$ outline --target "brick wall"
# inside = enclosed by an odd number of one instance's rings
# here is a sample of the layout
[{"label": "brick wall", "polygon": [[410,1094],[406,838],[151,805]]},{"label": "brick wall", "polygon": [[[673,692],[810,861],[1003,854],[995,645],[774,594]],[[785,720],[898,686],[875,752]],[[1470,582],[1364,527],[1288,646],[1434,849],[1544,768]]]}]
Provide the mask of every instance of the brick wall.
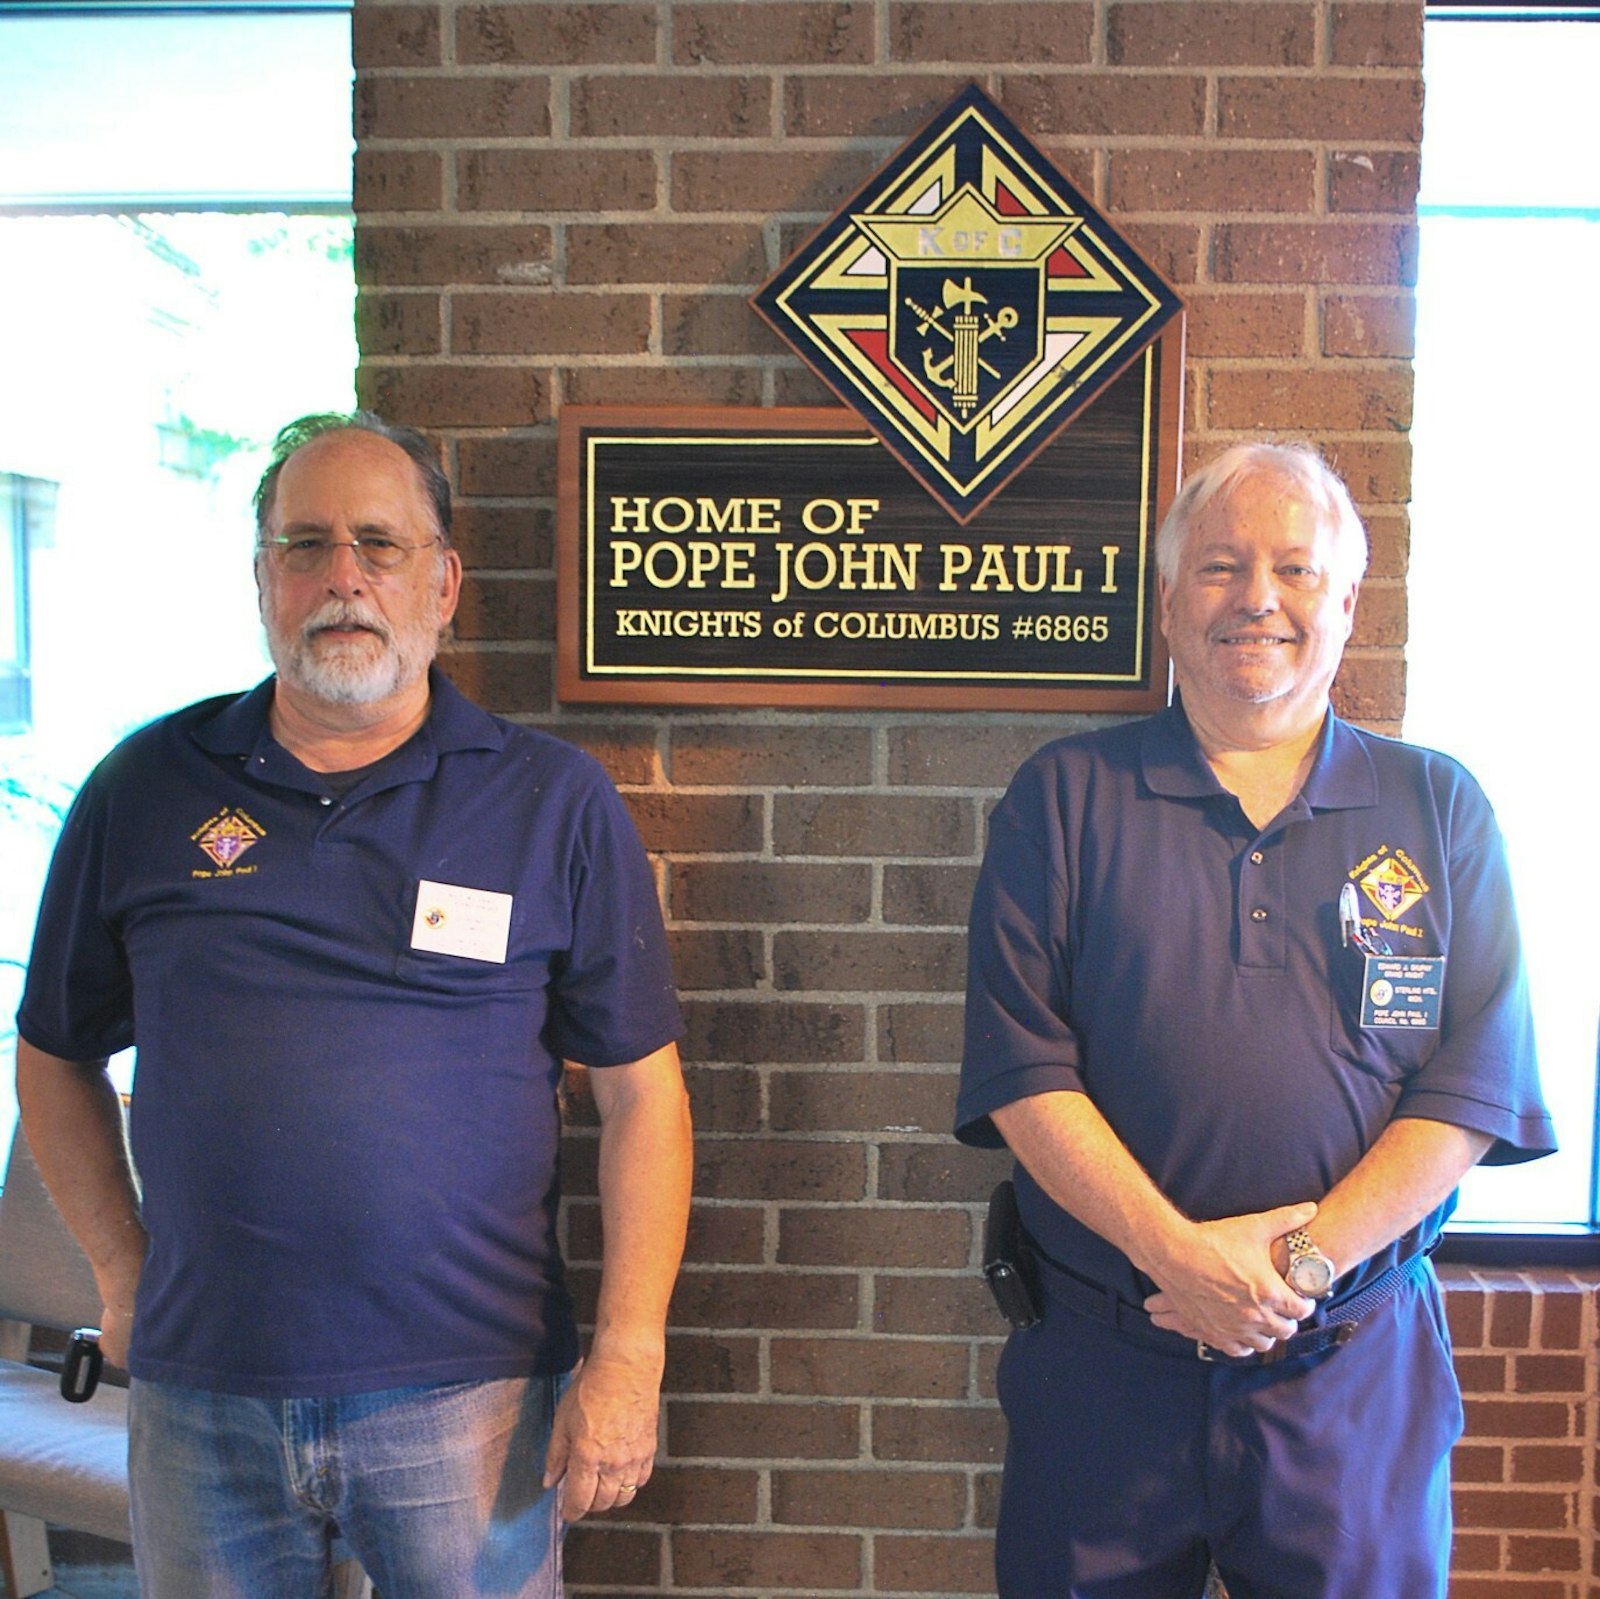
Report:
[{"label": "brick wall", "polygon": [[[1348,477],[1373,533],[1374,561],[1337,695],[1347,715],[1392,730],[1403,711],[1414,215],[1420,129],[1420,0],[1022,0],[684,0],[607,4],[355,3],[358,254],[362,400],[439,438],[460,497],[458,539],[469,574],[449,669],[489,708],[549,726],[598,753],[625,791],[659,870],[688,1018],[685,1046],[700,1138],[689,1260],[676,1298],[662,1468],[628,1519],[575,1534],[569,1550],[575,1591],[630,1595],[968,1594],[986,1592],[1003,1428],[991,1397],[999,1327],[975,1276],[979,1205],[1000,1168],[948,1140],[962,975],[962,926],[987,806],[1020,757],[1074,719],[967,713],[561,710],[552,702],[554,418],[569,403],[833,404],[745,305],[746,296],[967,80],[976,77],[1188,300],[1186,436],[1191,463],[1238,437],[1291,432],[1322,442]],[[1462,1462],[1458,1599],[1489,1591],[1576,1599],[1592,1560],[1594,1296],[1570,1283],[1471,1278],[1451,1292],[1473,1419]],[[598,1252],[590,1136],[572,1137],[569,1248],[584,1290]]]}]

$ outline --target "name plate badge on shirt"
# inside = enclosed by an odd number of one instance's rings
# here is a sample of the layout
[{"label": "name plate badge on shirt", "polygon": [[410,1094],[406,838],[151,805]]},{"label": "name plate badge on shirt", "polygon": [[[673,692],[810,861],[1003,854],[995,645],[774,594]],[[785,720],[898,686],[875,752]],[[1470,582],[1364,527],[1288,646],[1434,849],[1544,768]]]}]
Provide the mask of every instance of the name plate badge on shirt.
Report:
[{"label": "name plate badge on shirt", "polygon": [[420,880],[410,946],[414,949],[501,964],[506,962],[513,897],[509,894]]},{"label": "name plate badge on shirt", "polygon": [[1439,1028],[1445,957],[1365,956],[1361,1025],[1365,1028],[1435,1029]]}]

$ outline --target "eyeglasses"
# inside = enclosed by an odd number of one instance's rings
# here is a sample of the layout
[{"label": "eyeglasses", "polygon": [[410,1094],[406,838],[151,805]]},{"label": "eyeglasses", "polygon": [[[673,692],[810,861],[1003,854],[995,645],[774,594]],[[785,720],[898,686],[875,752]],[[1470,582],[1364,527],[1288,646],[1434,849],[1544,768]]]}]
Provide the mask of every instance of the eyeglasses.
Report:
[{"label": "eyeglasses", "polygon": [[420,544],[406,544],[381,534],[365,534],[352,540],[335,540],[316,535],[273,536],[261,541],[257,547],[267,552],[282,569],[298,575],[321,574],[331,566],[334,550],[350,547],[361,570],[371,575],[390,573],[405,565],[416,551],[442,543],[438,535]]}]

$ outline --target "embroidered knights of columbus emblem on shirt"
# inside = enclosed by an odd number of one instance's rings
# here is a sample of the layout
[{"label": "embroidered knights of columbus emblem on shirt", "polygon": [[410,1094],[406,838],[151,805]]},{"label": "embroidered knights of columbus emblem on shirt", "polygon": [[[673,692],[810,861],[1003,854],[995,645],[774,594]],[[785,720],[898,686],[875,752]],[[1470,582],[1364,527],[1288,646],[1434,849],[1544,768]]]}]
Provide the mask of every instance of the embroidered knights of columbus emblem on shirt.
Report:
[{"label": "embroidered knights of columbus emblem on shirt", "polygon": [[206,822],[192,837],[201,850],[220,868],[227,869],[233,867],[247,850],[266,834],[264,830],[243,812],[226,809]]},{"label": "embroidered knights of columbus emblem on shirt", "polygon": [[970,85],[754,296],[754,305],[963,524],[1039,449],[1105,387],[1181,308],[1181,302],[976,85]]},{"label": "embroidered knights of columbus emblem on shirt", "polygon": [[1402,850],[1391,854],[1387,854],[1359,879],[1361,888],[1386,921],[1395,922],[1428,893],[1428,885],[1414,864]]}]

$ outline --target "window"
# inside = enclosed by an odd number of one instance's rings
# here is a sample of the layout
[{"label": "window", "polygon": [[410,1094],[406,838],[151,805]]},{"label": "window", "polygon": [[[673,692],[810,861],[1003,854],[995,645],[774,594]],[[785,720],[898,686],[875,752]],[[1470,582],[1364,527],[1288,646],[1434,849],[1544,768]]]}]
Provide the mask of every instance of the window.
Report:
[{"label": "window", "polygon": [[[147,719],[209,694],[244,689],[269,670],[255,618],[249,498],[274,432],[292,416],[354,404],[350,21],[346,4],[13,7],[0,0],[0,300],[10,308],[0,392],[0,1047],[11,1030],[44,871],[64,813],[88,769],[119,738]],[[14,1122],[9,1070],[0,1070],[0,1150]]]},{"label": "window", "polygon": [[1556,1115],[1562,1153],[1529,1166],[1475,1171],[1464,1187],[1458,1220],[1514,1231],[1585,1231],[1595,1223],[1596,1036],[1600,1036],[1600,972],[1591,917],[1600,891],[1600,837],[1585,784],[1594,719],[1586,682],[1593,669],[1587,617],[1600,590],[1600,517],[1587,477],[1600,425],[1600,331],[1589,305],[1600,274],[1600,103],[1600,12],[1565,7],[1556,15],[1535,8],[1429,7],[1425,28],[1426,113],[1423,148],[1406,737],[1457,754],[1484,784],[1508,839],[1530,969],[1545,1089]]},{"label": "window", "polygon": [[55,485],[9,473],[0,473],[0,736],[26,731],[31,724],[32,704],[30,684],[28,573],[30,547],[47,538]]}]

